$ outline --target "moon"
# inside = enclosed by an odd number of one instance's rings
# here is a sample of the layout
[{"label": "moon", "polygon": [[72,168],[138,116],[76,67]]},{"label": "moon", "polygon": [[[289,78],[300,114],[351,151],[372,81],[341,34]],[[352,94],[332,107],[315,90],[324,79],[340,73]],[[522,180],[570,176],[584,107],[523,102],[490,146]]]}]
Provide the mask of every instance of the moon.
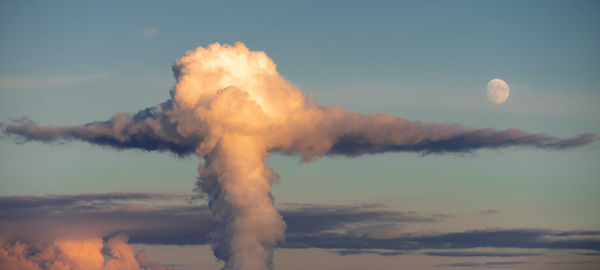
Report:
[{"label": "moon", "polygon": [[496,104],[500,104],[506,101],[509,96],[510,92],[508,84],[504,81],[500,79],[492,79],[487,85],[487,90],[488,98],[492,103]]}]

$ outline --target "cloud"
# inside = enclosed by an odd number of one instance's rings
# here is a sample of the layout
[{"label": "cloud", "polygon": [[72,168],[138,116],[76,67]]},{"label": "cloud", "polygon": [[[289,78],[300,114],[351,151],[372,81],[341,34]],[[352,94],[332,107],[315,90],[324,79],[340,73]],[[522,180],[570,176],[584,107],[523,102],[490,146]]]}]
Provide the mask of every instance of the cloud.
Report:
[{"label": "cloud", "polygon": [[[72,195],[22,196],[8,196],[0,197],[0,226],[3,230],[0,234],[0,238],[17,240],[22,239],[34,240],[48,238],[65,237],[80,234],[108,235],[127,234],[133,243],[158,244],[207,244],[208,234],[223,223],[212,216],[207,205],[198,203],[194,194],[165,193],[89,193]],[[421,222],[428,223],[441,221],[440,215],[424,215],[417,213],[386,210],[383,204],[369,204],[346,206],[326,205],[286,204],[280,210],[289,225],[287,231],[291,235],[307,235],[334,232],[343,232],[353,234],[362,234],[400,227],[404,224]],[[38,230],[39,226],[44,226],[45,230]]]},{"label": "cloud", "polygon": [[172,109],[172,102],[166,102],[154,108],[149,108],[141,111],[131,116],[126,114],[117,114],[107,121],[101,122],[93,122],[82,126],[64,127],[41,127],[26,118],[16,120],[14,125],[10,125],[4,128],[4,133],[21,135],[22,142],[33,140],[48,142],[59,140],[81,140],[97,145],[107,146],[118,149],[140,149],[150,151],[169,151],[181,157],[193,153],[196,146],[199,142],[203,141],[203,137],[192,134],[183,136],[177,132],[179,125],[170,120],[168,114],[162,112]]},{"label": "cloud", "polygon": [[0,196],[0,208],[5,210],[20,209],[33,209],[41,207],[50,208],[57,208],[63,206],[86,205],[105,206],[109,204],[119,204],[120,202],[135,201],[144,201],[149,200],[153,201],[168,200],[174,200],[184,198],[189,198],[194,199],[189,194],[169,193],[156,193],[124,192],[113,192],[109,193],[85,193],[73,195],[56,195],[34,196]]},{"label": "cloud", "polygon": [[348,249],[344,250],[340,250],[335,252],[337,254],[343,256],[356,255],[373,254],[383,256],[394,256],[401,255],[405,254],[405,252],[399,251],[387,251],[367,250],[357,250]]},{"label": "cloud", "polygon": [[600,252],[582,252],[578,253],[573,253],[573,254],[585,256],[600,256]]},{"label": "cloud", "polygon": [[335,251],[336,254],[344,256],[353,255],[373,254],[383,256],[392,256],[405,255],[407,254],[412,255],[416,254],[423,255],[441,257],[519,257],[540,256],[545,255],[541,253],[525,252],[514,252],[492,251],[434,251],[419,253],[414,253],[410,251],[383,251],[375,249],[363,250],[365,249],[344,249],[342,250]]},{"label": "cloud", "polygon": [[495,215],[501,212],[499,210],[491,209],[487,209],[485,210],[481,210],[479,213],[479,215]]},{"label": "cloud", "polygon": [[440,251],[436,252],[425,252],[421,254],[432,256],[445,257],[515,257],[536,256],[544,255],[540,253],[522,252],[495,252],[473,251]]},{"label": "cloud", "polygon": [[156,28],[148,28],[144,30],[143,35],[144,39],[150,39],[156,36],[158,32],[158,29]]},{"label": "cloud", "polygon": [[[389,210],[383,204],[335,205],[301,204],[284,204],[279,209],[288,226],[286,241],[279,246],[289,248],[319,248],[340,250],[340,255],[363,254],[395,255],[410,251],[427,250],[422,255],[449,257],[503,257],[536,256],[537,252],[468,251],[462,250],[471,248],[578,249],[600,251],[600,231],[589,231],[581,230],[561,231],[538,229],[484,229],[468,231],[412,235],[402,230],[405,225],[415,223],[436,223],[444,220],[443,215]],[[0,196],[0,239],[29,241],[91,235],[110,235],[127,234],[131,243],[188,245],[209,243],[209,234],[223,223],[211,214],[207,205],[197,200],[194,194],[168,193],[88,193],[90,194],[34,196]],[[384,233],[395,229],[395,234]]]},{"label": "cloud", "polygon": [[520,248],[531,249],[535,248],[552,249],[577,249],[600,250],[600,239],[596,236],[600,235],[600,231],[591,231],[584,233],[573,231],[556,231],[540,229],[485,229],[469,231],[448,233],[442,233],[435,235],[405,236],[381,238],[358,236],[340,233],[331,233],[315,235],[291,236],[286,239],[285,247],[294,248],[304,248],[313,247],[331,249],[376,249],[399,250],[452,249],[485,248]]},{"label": "cloud", "polygon": [[[425,134],[431,134],[433,138],[421,137],[412,142],[406,142],[407,138],[399,138],[395,136],[378,136],[370,127],[364,127],[339,137],[328,152],[329,155],[337,155],[356,156],[364,154],[373,154],[387,152],[415,152],[425,154],[459,153],[470,152],[477,149],[491,149],[515,146],[526,146],[538,148],[559,149],[564,149],[576,147],[588,144],[596,139],[595,134],[584,134],[568,139],[560,139],[542,134],[533,134],[517,129],[496,130],[492,128],[484,129],[469,129],[458,126],[450,126],[415,123],[404,126],[398,124],[396,132],[385,129],[378,131],[383,133],[401,134],[405,132],[401,129],[414,129],[418,134],[419,130]],[[372,122],[377,119],[370,119]],[[365,123],[368,119],[363,119]]]},{"label": "cloud", "polygon": [[598,262],[592,261],[575,261],[573,262],[546,262],[546,264],[553,265],[577,265],[594,264],[598,264]]},{"label": "cloud", "polygon": [[[173,239],[184,239],[191,233],[196,234],[187,241],[206,242],[206,236],[209,232],[220,224],[210,213],[206,205],[190,205],[188,201],[192,201],[195,197],[188,194],[152,193],[104,193],[96,194],[33,196],[12,196],[0,197],[0,225],[3,229],[0,233],[0,238],[16,240],[30,240],[62,238],[80,235],[103,235],[125,233],[132,237],[150,235],[154,237],[173,237]],[[44,230],[38,230],[40,226],[44,226]]]},{"label": "cloud", "polygon": [[8,270],[40,270],[44,269],[55,270],[67,269],[82,270],[164,270],[170,269],[159,264],[147,261],[145,253],[142,249],[136,254],[132,246],[128,245],[126,236],[122,235],[117,235],[105,241],[98,237],[70,238],[56,239],[48,243],[40,242],[30,244],[18,241],[12,243],[4,242],[0,242],[0,268]]},{"label": "cloud", "polygon": [[[567,149],[588,144],[597,139],[595,134],[584,134],[568,139],[560,139],[542,134],[532,134],[516,129],[499,130],[489,129],[466,129],[459,126],[449,126],[419,123],[384,115],[370,115],[342,121],[332,126],[357,126],[351,131],[337,131],[341,133],[325,140],[329,146],[321,148],[299,138],[292,148],[282,148],[274,147],[271,151],[287,154],[297,151],[304,154],[307,161],[318,155],[337,155],[354,156],[387,152],[415,152],[425,154],[440,153],[462,153],[485,148],[490,149],[513,146],[526,146],[538,148]],[[17,120],[3,128],[3,133],[17,135],[23,142],[35,140],[45,142],[65,140],[78,140],[119,149],[140,149],[150,151],[169,151],[180,156],[192,154],[207,138],[202,134],[182,132],[185,128],[181,122],[171,119],[173,104],[170,100],[155,107],[145,109],[133,115],[123,114],[114,115],[109,121],[93,122],[79,126],[62,127],[40,126],[26,118]],[[386,122],[379,119],[391,117],[395,118],[394,123],[381,123],[381,127],[376,127],[378,122]],[[419,138],[419,130],[438,138]],[[417,132],[409,138],[404,138],[404,136]]]},{"label": "cloud", "polygon": [[529,264],[529,262],[521,261],[503,261],[501,262],[487,262],[483,263],[473,262],[453,263],[445,264],[440,264],[432,265],[432,267],[462,267],[485,268],[508,268],[518,266],[518,265]]},{"label": "cloud", "polygon": [[[270,153],[300,155],[306,161],[325,156],[354,156],[392,152],[413,152],[425,154],[463,153],[481,149],[492,149],[518,146],[561,150],[585,145],[595,140],[596,136],[588,133],[565,139],[538,133],[531,133],[514,128],[504,130],[471,128],[455,124],[437,124],[412,121],[390,114],[362,114],[335,106],[319,106],[278,73],[275,63],[263,52],[250,50],[240,42],[232,46],[216,43],[189,51],[172,66],[176,82],[169,100],[153,108],[147,108],[134,115],[117,114],[108,120],[67,127],[40,126],[25,118],[5,126],[2,131],[24,141],[35,140],[46,142],[70,140],[77,140],[120,149],[135,149],[169,151],[181,156],[193,153],[204,159],[198,171],[200,176],[196,188],[208,196],[210,210],[223,224],[209,236],[215,256],[226,263],[224,269],[272,269],[273,249],[284,240],[286,225],[282,216],[274,206],[270,186],[278,177],[277,173],[264,162]],[[156,34],[156,29],[148,29],[147,38]]]},{"label": "cloud", "polygon": [[345,206],[306,204],[292,204],[287,206],[293,208],[284,208],[280,209],[285,221],[288,225],[287,232],[288,236],[342,231],[352,234],[367,234],[390,230],[398,227],[402,224],[413,223],[429,223],[438,222],[445,219],[438,214],[426,215],[414,212],[407,212],[386,210],[382,204],[368,204]]},{"label": "cloud", "polygon": [[88,81],[100,79],[107,77],[108,73],[104,72],[102,73],[95,73],[82,75],[72,76],[44,77],[0,77],[0,91],[10,91],[31,90],[52,89],[76,84]]}]

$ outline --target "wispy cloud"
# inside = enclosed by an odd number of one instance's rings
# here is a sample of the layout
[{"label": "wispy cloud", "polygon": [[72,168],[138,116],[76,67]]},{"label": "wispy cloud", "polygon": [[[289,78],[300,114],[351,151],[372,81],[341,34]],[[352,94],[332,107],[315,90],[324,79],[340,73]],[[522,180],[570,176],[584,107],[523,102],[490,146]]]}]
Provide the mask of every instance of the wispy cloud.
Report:
[{"label": "wispy cloud", "polygon": [[425,255],[443,257],[514,257],[535,256],[539,256],[544,254],[539,253],[525,252],[506,252],[484,251],[440,251],[438,252],[428,252],[422,253]]},{"label": "wispy cloud", "polygon": [[596,264],[599,262],[589,261],[576,261],[574,262],[546,262],[546,264],[553,265],[575,265],[592,264]]},{"label": "wispy cloud", "polygon": [[482,210],[478,213],[481,215],[495,215],[499,213],[500,213],[500,211],[495,209],[485,209],[487,210]]},{"label": "wispy cloud", "polygon": [[382,256],[393,256],[402,255],[406,253],[402,251],[385,251],[371,250],[351,249],[344,249],[346,250],[341,250],[334,252],[337,254],[342,256],[357,255],[372,254]]},{"label": "wispy cloud", "polygon": [[599,256],[600,258],[600,252],[579,252],[575,253],[572,253],[576,255],[589,256]]},{"label": "wispy cloud", "polygon": [[143,33],[143,37],[146,39],[150,39],[156,36],[158,32],[158,29],[156,28],[146,28]]},{"label": "wispy cloud", "polygon": [[432,267],[457,267],[464,268],[468,267],[477,268],[507,268],[514,267],[520,265],[527,264],[530,262],[520,261],[505,261],[501,262],[484,262],[486,263],[468,262],[456,263],[442,264],[432,265]]},{"label": "wispy cloud", "polygon": [[331,249],[380,249],[395,250],[454,249],[487,248],[562,249],[577,249],[600,250],[600,241],[597,237],[600,231],[588,231],[584,232],[574,231],[556,231],[541,229],[482,229],[462,232],[443,233],[435,235],[424,235],[416,236],[404,235],[396,237],[378,238],[361,235],[354,235],[346,233],[326,233],[314,235],[292,235],[286,238],[285,247],[294,248],[306,248],[311,247]]},{"label": "wispy cloud", "polygon": [[94,73],[81,75],[67,76],[44,77],[26,76],[15,76],[17,77],[8,76],[0,77],[0,91],[9,91],[32,90],[36,90],[49,89],[77,84],[82,82],[100,79],[104,78],[108,76],[108,72],[103,72],[101,73]]}]

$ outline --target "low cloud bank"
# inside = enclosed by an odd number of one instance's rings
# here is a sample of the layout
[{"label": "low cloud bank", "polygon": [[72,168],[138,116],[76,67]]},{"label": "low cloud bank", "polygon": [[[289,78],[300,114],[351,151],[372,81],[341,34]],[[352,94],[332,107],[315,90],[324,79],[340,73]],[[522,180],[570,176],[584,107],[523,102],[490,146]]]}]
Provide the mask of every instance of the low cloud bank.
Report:
[{"label": "low cloud bank", "polygon": [[[462,249],[481,248],[565,249],[600,251],[600,231],[586,231],[582,230],[562,231],[542,229],[491,229],[412,235],[402,230],[406,225],[417,223],[435,223],[449,219],[450,215],[388,210],[383,204],[335,205],[301,204],[284,204],[278,208],[288,225],[286,241],[279,247],[292,248],[320,248],[336,250],[343,255],[371,253],[387,256],[400,255],[404,252],[424,251],[422,255],[450,257],[502,257],[535,256],[539,252],[487,252],[465,251]],[[121,234],[128,235],[130,243],[190,245],[210,243],[208,235],[223,223],[211,214],[208,206],[191,194],[167,193],[104,193],[96,194],[35,196],[0,196],[0,238],[6,242],[43,240],[50,241],[54,239],[93,234],[108,237]]]}]

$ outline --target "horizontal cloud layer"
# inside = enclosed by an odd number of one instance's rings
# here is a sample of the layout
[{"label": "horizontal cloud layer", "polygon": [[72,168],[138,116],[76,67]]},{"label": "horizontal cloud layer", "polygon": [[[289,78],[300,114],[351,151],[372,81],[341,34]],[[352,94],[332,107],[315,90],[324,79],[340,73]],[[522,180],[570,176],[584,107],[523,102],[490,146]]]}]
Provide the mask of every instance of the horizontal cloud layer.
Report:
[{"label": "horizontal cloud layer", "polygon": [[[423,250],[423,255],[449,257],[504,257],[535,256],[539,252],[488,252],[464,251],[463,249],[481,248],[578,249],[600,251],[600,231],[560,231],[540,229],[489,229],[458,232],[413,235],[404,233],[389,235],[381,233],[396,229],[402,229],[404,225],[414,223],[433,223],[442,221],[450,215],[394,211],[386,209],[382,204],[370,204],[345,206],[325,205],[288,204],[278,207],[288,225],[286,241],[280,246],[290,248],[318,248],[331,249],[343,255],[364,254],[376,254],[388,256]],[[94,194],[39,196],[0,196],[0,237],[8,241],[42,239],[49,236],[64,237],[64,228],[68,228],[68,235],[91,233],[98,235],[128,234],[130,242],[144,244],[209,244],[207,235],[222,223],[210,213],[208,207],[195,199],[192,194],[164,193],[106,193]],[[39,232],[39,226],[44,226],[44,233]]]},{"label": "horizontal cloud layer", "polygon": [[443,267],[472,268],[501,268],[512,267],[520,265],[528,264],[530,262],[520,261],[499,261],[497,262],[489,262],[481,263],[471,262],[453,263],[445,264],[441,264],[431,265],[434,267]]},{"label": "horizontal cloud layer", "polygon": [[[283,145],[274,145],[268,150],[288,154],[300,153],[306,160],[325,155],[358,156],[364,154],[373,154],[385,152],[414,152],[426,154],[435,153],[454,153],[469,152],[479,149],[490,149],[514,146],[554,149],[566,149],[585,145],[597,139],[596,135],[588,133],[565,139],[561,139],[540,133],[528,133],[519,129],[496,130],[492,128],[480,129],[467,128],[459,125],[445,125],[410,121],[396,116],[379,114],[371,115],[363,115],[333,106],[321,106],[318,110],[324,112],[323,117],[313,125],[298,131],[298,136],[293,136]],[[5,134],[18,135],[22,142],[33,140],[47,142],[66,140],[78,140],[119,149],[138,149],[150,151],[168,151],[180,156],[191,154],[205,141],[206,134],[184,132],[181,122],[175,121],[171,118],[172,102],[168,101],[156,107],[143,110],[133,115],[117,114],[107,121],[89,123],[84,125],[64,127],[40,126],[26,118],[18,120],[2,128]],[[309,133],[305,130],[310,130],[315,133]]]},{"label": "horizontal cloud layer", "polygon": [[172,102],[166,102],[156,107],[143,110],[134,115],[122,114],[114,115],[109,121],[94,122],[79,126],[63,127],[39,126],[27,118],[17,120],[12,124],[3,128],[3,133],[20,135],[21,142],[33,140],[47,142],[59,140],[78,140],[97,145],[107,146],[118,149],[140,149],[150,151],[168,151],[181,156],[193,153],[198,143],[202,141],[202,137],[194,135],[182,136],[177,131],[178,125],[170,121],[165,111],[172,107]]}]

